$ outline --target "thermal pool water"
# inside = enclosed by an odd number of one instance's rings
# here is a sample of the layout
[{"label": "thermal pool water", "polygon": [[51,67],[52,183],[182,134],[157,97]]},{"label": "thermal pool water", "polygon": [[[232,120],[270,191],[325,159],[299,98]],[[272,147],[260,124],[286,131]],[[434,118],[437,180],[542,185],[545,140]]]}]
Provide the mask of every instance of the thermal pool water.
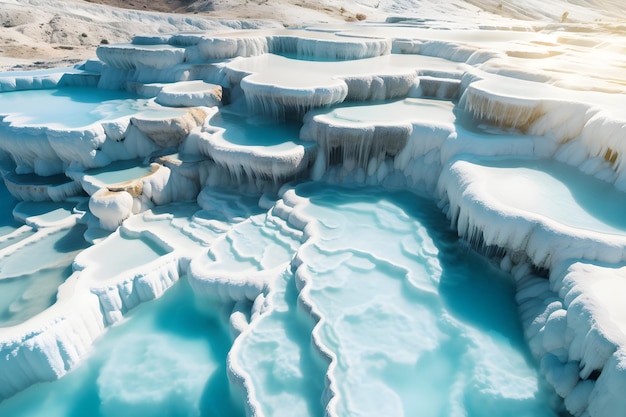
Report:
[{"label": "thermal pool water", "polygon": [[137,179],[149,174],[152,172],[149,166],[142,164],[141,161],[131,160],[127,161],[121,161],[113,163],[103,168],[98,168],[85,171],[85,175],[90,177],[94,180],[106,185],[112,185]]},{"label": "thermal pool water", "polygon": [[229,395],[225,366],[230,340],[227,330],[216,309],[214,313],[200,313],[190,301],[194,294],[183,279],[159,300],[141,306],[134,310],[127,322],[111,328],[99,342],[82,365],[60,380],[36,385],[1,403],[0,414],[10,416],[95,416],[240,416],[244,415],[240,405],[232,402]]},{"label": "thermal pool water", "polygon": [[[258,265],[269,269],[279,266],[277,275],[270,278],[271,286],[261,315],[232,342],[232,302],[196,300],[185,277],[158,300],[138,307],[97,341],[88,359],[58,381],[37,384],[0,403],[0,415],[23,416],[121,416],[243,416],[243,397],[248,395],[266,416],[314,416],[323,414],[322,398],[329,398],[337,416],[362,415],[485,416],[556,416],[557,401],[541,380],[525,345],[517,320],[513,280],[466,247],[448,228],[448,222],[431,200],[408,193],[304,183],[296,187],[290,197],[310,236],[302,245],[291,237],[298,228],[276,229],[282,215],[276,209],[256,215],[254,201],[238,211],[252,213],[248,219],[232,224],[225,240],[213,236],[215,253],[233,250],[225,269],[231,271],[248,270],[255,251],[269,257]],[[113,238],[92,248],[116,263],[105,262],[97,266],[99,273],[113,275],[139,261],[127,256],[146,244],[141,240]],[[143,224],[135,220],[130,226],[136,233],[142,226],[163,236],[188,228],[195,221],[188,205],[161,208],[180,220],[155,217]],[[243,377],[245,392],[228,381],[227,362]],[[249,301],[240,303],[242,314],[249,316],[254,309]],[[195,206],[200,217],[208,214]],[[297,262],[290,261],[298,250]],[[326,377],[332,382],[325,389]]]},{"label": "thermal pool water", "polygon": [[586,175],[573,168],[558,162],[543,160],[493,160],[480,162],[472,167],[477,169],[476,175],[483,178],[482,186],[502,205],[512,207],[525,213],[526,217],[535,216],[561,223],[568,227],[606,234],[621,235],[626,229],[626,221],[620,210],[626,203],[626,195],[621,194],[615,195],[613,187],[607,183]]},{"label": "thermal pool water", "polygon": [[[135,114],[142,109],[149,107],[150,100],[140,99],[130,93],[113,90],[104,90],[93,88],[65,87],[52,89],[21,91],[3,93],[3,99],[0,103],[0,115],[10,115],[3,120],[14,126],[27,126],[65,129],[75,129],[87,126],[97,122]],[[33,112],[34,107],[43,111]]]}]

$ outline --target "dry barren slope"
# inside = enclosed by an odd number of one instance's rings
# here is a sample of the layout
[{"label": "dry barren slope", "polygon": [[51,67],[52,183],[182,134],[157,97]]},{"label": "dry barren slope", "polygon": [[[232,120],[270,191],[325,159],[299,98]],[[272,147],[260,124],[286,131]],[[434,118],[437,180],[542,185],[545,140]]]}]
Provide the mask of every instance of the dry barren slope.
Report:
[{"label": "dry barren slope", "polygon": [[[623,6],[623,0],[591,0],[583,2],[576,0],[320,0],[313,1],[297,0],[0,0],[0,70],[19,69],[66,65],[94,56],[96,47],[104,40],[111,42],[127,42],[134,34],[207,30],[222,31],[245,27],[286,25],[290,26],[319,22],[337,22],[355,20],[357,13],[374,21],[382,21],[388,16],[420,17],[438,20],[443,27],[467,26],[476,27],[481,24],[512,25],[516,19],[557,22],[566,12],[572,22],[626,21],[626,10]],[[258,19],[273,19],[272,23]]]},{"label": "dry barren slope", "polygon": [[[134,34],[149,33],[164,33],[178,31],[222,31],[263,26],[278,26],[277,22],[261,21],[257,20],[249,21],[216,19],[200,14],[170,14],[155,12],[151,10],[136,10],[122,9],[80,0],[0,0],[0,70],[66,65],[95,56],[95,49],[103,41],[112,43],[129,41]],[[168,2],[161,0],[164,5]],[[151,1],[145,1],[146,5]]]},{"label": "dry barren slope", "polygon": [[177,31],[224,31],[243,28],[291,25],[297,25],[307,22],[335,22],[353,18],[359,10],[369,10],[368,6],[357,5],[352,12],[342,9],[335,0],[326,0],[311,2],[284,0],[225,0],[209,1],[169,0],[0,0],[0,70],[22,69],[66,65],[94,56],[96,47],[105,40],[110,43],[127,42],[136,34],[149,33],[165,33]]}]

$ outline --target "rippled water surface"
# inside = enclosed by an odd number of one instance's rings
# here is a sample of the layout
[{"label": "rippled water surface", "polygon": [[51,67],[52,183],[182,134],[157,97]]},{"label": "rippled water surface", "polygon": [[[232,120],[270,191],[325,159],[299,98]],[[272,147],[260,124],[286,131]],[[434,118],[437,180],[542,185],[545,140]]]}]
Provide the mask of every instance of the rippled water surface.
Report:
[{"label": "rippled water surface", "polygon": [[[219,244],[232,247],[235,255],[227,260],[236,269],[237,254],[263,253],[259,266],[270,265],[277,272],[265,294],[264,308],[249,302],[237,306],[252,323],[234,341],[227,319],[234,305],[196,298],[185,277],[162,297],[134,309],[125,321],[108,330],[82,364],[58,381],[35,385],[0,404],[1,416],[244,416],[244,398],[267,416],[322,416],[326,409],[338,416],[527,416],[557,416],[553,394],[546,389],[525,347],[517,317],[512,281],[460,242],[434,203],[411,193],[331,186],[319,183],[303,183],[291,191],[292,220],[279,228],[280,218],[290,216],[272,209],[235,225]],[[133,239],[124,241],[122,261],[133,251]],[[239,378],[227,377],[227,360],[234,364]],[[307,229],[302,242],[293,239],[298,229]],[[243,271],[250,271],[250,259],[241,259]],[[211,211],[197,209],[205,222]],[[271,247],[282,248],[276,258],[271,257]],[[250,201],[249,213],[259,213]],[[184,217],[192,221],[187,204]],[[178,209],[176,204],[158,211]],[[296,254],[298,262],[288,262]]]}]

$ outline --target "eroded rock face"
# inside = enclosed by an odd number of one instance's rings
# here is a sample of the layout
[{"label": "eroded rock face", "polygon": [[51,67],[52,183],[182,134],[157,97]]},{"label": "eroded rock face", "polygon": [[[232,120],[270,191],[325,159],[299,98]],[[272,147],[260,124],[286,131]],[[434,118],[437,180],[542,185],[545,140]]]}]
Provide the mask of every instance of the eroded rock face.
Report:
[{"label": "eroded rock face", "polygon": [[207,112],[203,109],[198,107],[173,110],[171,117],[165,117],[148,112],[141,113],[131,118],[131,124],[138,128],[141,132],[145,134],[160,147],[177,147],[182,143],[193,129],[202,125],[207,116]]}]

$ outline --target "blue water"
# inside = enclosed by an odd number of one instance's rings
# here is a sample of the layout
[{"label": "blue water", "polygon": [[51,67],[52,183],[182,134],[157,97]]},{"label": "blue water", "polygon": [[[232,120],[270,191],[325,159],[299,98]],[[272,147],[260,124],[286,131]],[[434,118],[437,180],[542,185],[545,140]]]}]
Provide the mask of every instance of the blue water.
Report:
[{"label": "blue water", "polygon": [[392,123],[399,123],[417,120],[449,122],[454,122],[453,105],[450,101],[442,101],[422,99],[404,99],[402,100],[375,102],[352,102],[340,104],[328,109],[320,109],[315,112],[323,115],[323,119],[343,125],[348,124],[361,124],[374,125]]},{"label": "blue water", "polygon": [[10,194],[2,182],[0,188],[0,236],[7,235],[4,240],[0,241],[0,328],[17,325],[33,317],[56,302],[57,289],[72,273],[71,265],[75,255],[88,246],[82,235],[86,229],[83,225],[66,226],[56,229],[43,229],[39,231],[27,228],[12,235],[8,234],[16,231],[22,224],[14,219],[13,212],[17,211],[19,216],[35,222],[49,224],[65,220],[72,212],[75,203],[30,202],[18,202]]},{"label": "blue water", "polygon": [[336,357],[336,366],[330,373],[336,381],[336,401],[334,405],[339,416],[357,415],[486,416],[554,416],[552,395],[541,387],[542,382],[526,349],[517,317],[513,282],[481,257],[467,250],[447,227],[447,222],[431,201],[406,193],[334,188],[312,183],[297,190],[311,200],[305,211],[319,227],[319,236],[310,244],[306,244],[300,254],[305,269],[313,278],[301,293],[323,319],[316,330],[319,343]]},{"label": "blue water", "polygon": [[[81,87],[65,87],[56,89],[32,90],[1,93],[0,108],[0,115],[10,115],[10,121],[19,126],[47,126],[59,128],[77,128],[87,126],[96,122],[134,114],[150,106],[149,100],[139,98],[127,92]],[[37,109],[36,113],[32,109]]]},{"label": "blue water", "polygon": [[92,353],[80,366],[58,381],[36,385],[0,403],[0,415],[16,417],[97,417],[216,416],[243,417],[242,406],[231,401],[225,365],[230,342],[229,336],[216,306],[213,313],[200,313],[191,301],[194,297],[186,280],[176,283],[161,299],[140,306],[131,312],[129,319],[124,325],[112,327],[96,345]]},{"label": "blue water", "polygon": [[[153,261],[166,254],[168,251],[157,245],[152,240],[141,237],[135,238],[122,235],[116,235],[107,239],[98,246],[94,246],[90,251],[89,258],[90,262],[88,268],[90,275],[101,281],[105,281],[114,278],[119,274],[131,269],[135,268],[148,264]],[[106,253],[106,257],[101,255]]]},{"label": "blue water", "polygon": [[490,193],[497,199],[508,206],[535,215],[544,216],[571,227],[611,234],[623,234],[626,229],[626,219],[623,214],[623,209],[626,205],[626,194],[617,192],[613,185],[583,173],[575,168],[556,161],[528,159],[505,159],[497,161],[484,161],[478,167],[486,173],[482,176]]},{"label": "blue water", "polygon": [[262,118],[245,117],[230,113],[221,111],[210,119],[210,125],[225,129],[222,137],[227,141],[235,145],[272,147],[273,151],[279,151],[282,149],[289,149],[299,142],[299,133],[300,125],[296,123],[286,123],[278,124]]},{"label": "blue water", "polygon": [[[213,217],[232,231],[210,244],[228,245],[237,256],[228,259],[229,264],[241,257],[242,271],[248,271],[251,257],[261,255],[256,265],[273,267],[283,264],[265,295],[263,314],[253,313],[252,302],[244,303],[243,314],[255,320],[234,342],[228,328],[228,316],[233,306],[196,298],[184,277],[161,298],[132,310],[126,320],[107,331],[81,365],[56,382],[38,384],[0,403],[0,416],[30,417],[43,416],[223,416],[244,417],[244,392],[228,380],[227,359],[235,362],[245,374],[247,388],[265,416],[322,416],[327,408],[341,417],[367,415],[443,417],[462,415],[469,417],[497,416],[530,417],[556,417],[553,393],[545,388],[527,351],[518,322],[512,280],[461,243],[433,202],[410,193],[334,186],[318,183],[304,183],[293,189],[297,198],[293,210],[304,223],[277,209],[261,215],[254,199],[237,199],[236,211],[248,217],[249,221],[211,209],[220,206],[221,196],[226,206],[233,204],[226,194],[215,193],[202,199],[205,208],[192,215],[193,206],[180,206],[180,216],[175,215],[177,204],[155,211],[155,233],[167,237],[165,212],[171,211],[173,228],[178,218],[207,225]],[[142,240],[122,238],[108,241],[113,262],[101,260],[96,268],[109,276],[125,267],[142,265],[133,255],[148,250],[150,259],[160,254]],[[151,230],[149,221],[131,223],[133,230],[145,227]],[[305,227],[307,239],[300,242],[294,236]],[[289,259],[298,253],[299,263],[290,266]],[[313,279],[306,284],[298,280],[307,274]],[[332,363],[322,352],[331,353]],[[97,253],[109,251],[103,245]],[[194,233],[184,233],[192,241]]]},{"label": "blue water", "polygon": [[13,217],[12,212],[17,200],[8,191],[3,181],[0,181],[0,236],[6,235],[16,230],[20,225]]},{"label": "blue water", "polygon": [[61,222],[70,216],[76,206],[76,202],[53,202],[49,201],[33,202],[24,201],[16,204],[14,211],[14,215],[19,218],[27,219],[31,222],[37,224],[43,223],[47,225]]},{"label": "blue water", "polygon": [[313,323],[298,307],[298,294],[293,275],[287,270],[280,276],[271,298],[274,305],[273,309],[248,332],[240,337],[240,350],[237,354],[237,359],[246,370],[256,394],[263,415],[276,417],[297,415],[302,416],[322,416],[324,408],[321,400],[324,389],[324,369],[316,358],[316,354],[311,344],[310,332],[313,328]]},{"label": "blue water", "polygon": [[58,288],[72,273],[69,259],[65,266],[42,269],[32,273],[10,279],[0,280],[0,327],[8,327],[17,325],[35,316],[54,304]]},{"label": "blue water", "polygon": [[116,161],[104,167],[86,170],[85,174],[90,176],[103,183],[109,185],[116,184],[132,180],[138,179],[151,173],[152,171],[151,167],[138,160],[125,160],[123,161]]},{"label": "blue water", "polygon": [[36,272],[51,266],[56,266],[60,263],[69,266],[75,254],[87,246],[82,236],[86,228],[82,225],[77,225],[73,227],[61,229],[51,233],[44,231],[33,234],[28,243],[6,251],[0,259],[0,282]]},{"label": "blue water", "polygon": [[62,174],[55,175],[49,176],[41,176],[34,174],[11,174],[10,181],[18,184],[35,185],[58,185],[67,183],[73,181]]},{"label": "blue water", "polygon": [[[71,265],[75,256],[89,245],[82,236],[87,228],[82,225],[77,225],[72,227],[60,229],[51,233],[44,231],[32,232],[22,239],[11,242],[13,245],[7,245],[0,260],[0,327],[14,326],[28,320],[52,305],[56,300],[57,289],[72,273]],[[43,203],[28,203],[34,205]]]}]

